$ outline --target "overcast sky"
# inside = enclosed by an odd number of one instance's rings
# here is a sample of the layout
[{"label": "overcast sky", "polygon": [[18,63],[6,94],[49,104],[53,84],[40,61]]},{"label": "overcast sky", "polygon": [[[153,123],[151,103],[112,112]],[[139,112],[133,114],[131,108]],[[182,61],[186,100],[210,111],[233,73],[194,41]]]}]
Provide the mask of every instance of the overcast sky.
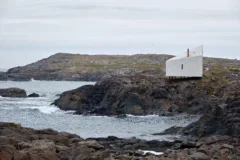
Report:
[{"label": "overcast sky", "polygon": [[0,0],[0,68],[8,68],[20,65],[24,65],[49,56],[55,53],[60,52],[91,54],[124,54],[147,53],[170,54],[178,55],[183,53],[187,48],[191,48],[203,44],[205,56],[223,57],[240,59],[240,0]]}]

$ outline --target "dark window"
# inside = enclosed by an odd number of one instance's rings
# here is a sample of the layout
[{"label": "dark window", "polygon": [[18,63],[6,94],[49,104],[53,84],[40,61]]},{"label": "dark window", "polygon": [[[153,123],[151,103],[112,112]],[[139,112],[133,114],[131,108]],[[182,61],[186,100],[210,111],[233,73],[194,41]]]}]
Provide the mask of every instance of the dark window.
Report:
[{"label": "dark window", "polygon": [[183,69],[183,63],[181,66],[181,69]]}]

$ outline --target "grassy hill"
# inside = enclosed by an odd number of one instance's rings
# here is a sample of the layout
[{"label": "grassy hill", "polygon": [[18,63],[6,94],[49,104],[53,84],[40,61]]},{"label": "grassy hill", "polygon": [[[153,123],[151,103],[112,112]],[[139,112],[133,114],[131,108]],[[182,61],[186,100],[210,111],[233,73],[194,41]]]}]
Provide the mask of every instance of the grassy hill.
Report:
[{"label": "grassy hill", "polygon": [[[164,75],[165,65],[165,61],[173,57],[172,55],[156,54],[147,54],[125,55],[92,55],[76,54],[62,53],[58,53],[49,57],[30,64],[25,66],[12,68],[7,71],[5,78],[9,79],[18,80],[26,80],[32,78],[42,80],[93,80],[93,81],[101,79],[104,76],[110,74],[132,74],[142,72],[147,73],[151,73]],[[240,67],[240,61],[236,60],[223,59],[217,58],[210,58],[204,57],[204,66],[233,66]]]}]

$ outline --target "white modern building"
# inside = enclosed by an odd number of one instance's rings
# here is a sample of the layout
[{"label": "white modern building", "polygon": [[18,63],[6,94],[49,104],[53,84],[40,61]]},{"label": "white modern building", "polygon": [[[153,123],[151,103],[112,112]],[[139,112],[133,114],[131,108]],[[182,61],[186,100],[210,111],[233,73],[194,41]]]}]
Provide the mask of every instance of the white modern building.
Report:
[{"label": "white modern building", "polygon": [[203,46],[201,46],[191,50],[188,49],[184,56],[180,56],[174,57],[166,61],[166,76],[171,77],[202,77],[203,75]]}]

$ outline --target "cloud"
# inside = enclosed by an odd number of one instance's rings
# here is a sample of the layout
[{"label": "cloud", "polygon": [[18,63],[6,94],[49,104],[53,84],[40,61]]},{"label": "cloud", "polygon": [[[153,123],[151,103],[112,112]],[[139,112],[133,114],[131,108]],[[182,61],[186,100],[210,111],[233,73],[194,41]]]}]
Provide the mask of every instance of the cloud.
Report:
[{"label": "cloud", "polygon": [[36,60],[47,55],[62,51],[66,52],[87,53],[129,54],[140,53],[156,53],[177,54],[182,53],[185,49],[204,44],[206,53],[204,54],[209,55],[235,57],[239,55],[240,46],[238,44],[240,43],[239,0],[198,0],[194,1],[190,0],[171,0],[167,1],[163,0],[110,0],[71,0],[67,1],[63,0],[50,0],[32,1],[20,0],[16,1],[12,0],[3,0],[0,4],[0,36],[0,54],[4,54],[4,56],[10,63],[12,55],[22,54],[23,58],[18,58],[19,63],[27,63],[26,55],[33,54]]}]

